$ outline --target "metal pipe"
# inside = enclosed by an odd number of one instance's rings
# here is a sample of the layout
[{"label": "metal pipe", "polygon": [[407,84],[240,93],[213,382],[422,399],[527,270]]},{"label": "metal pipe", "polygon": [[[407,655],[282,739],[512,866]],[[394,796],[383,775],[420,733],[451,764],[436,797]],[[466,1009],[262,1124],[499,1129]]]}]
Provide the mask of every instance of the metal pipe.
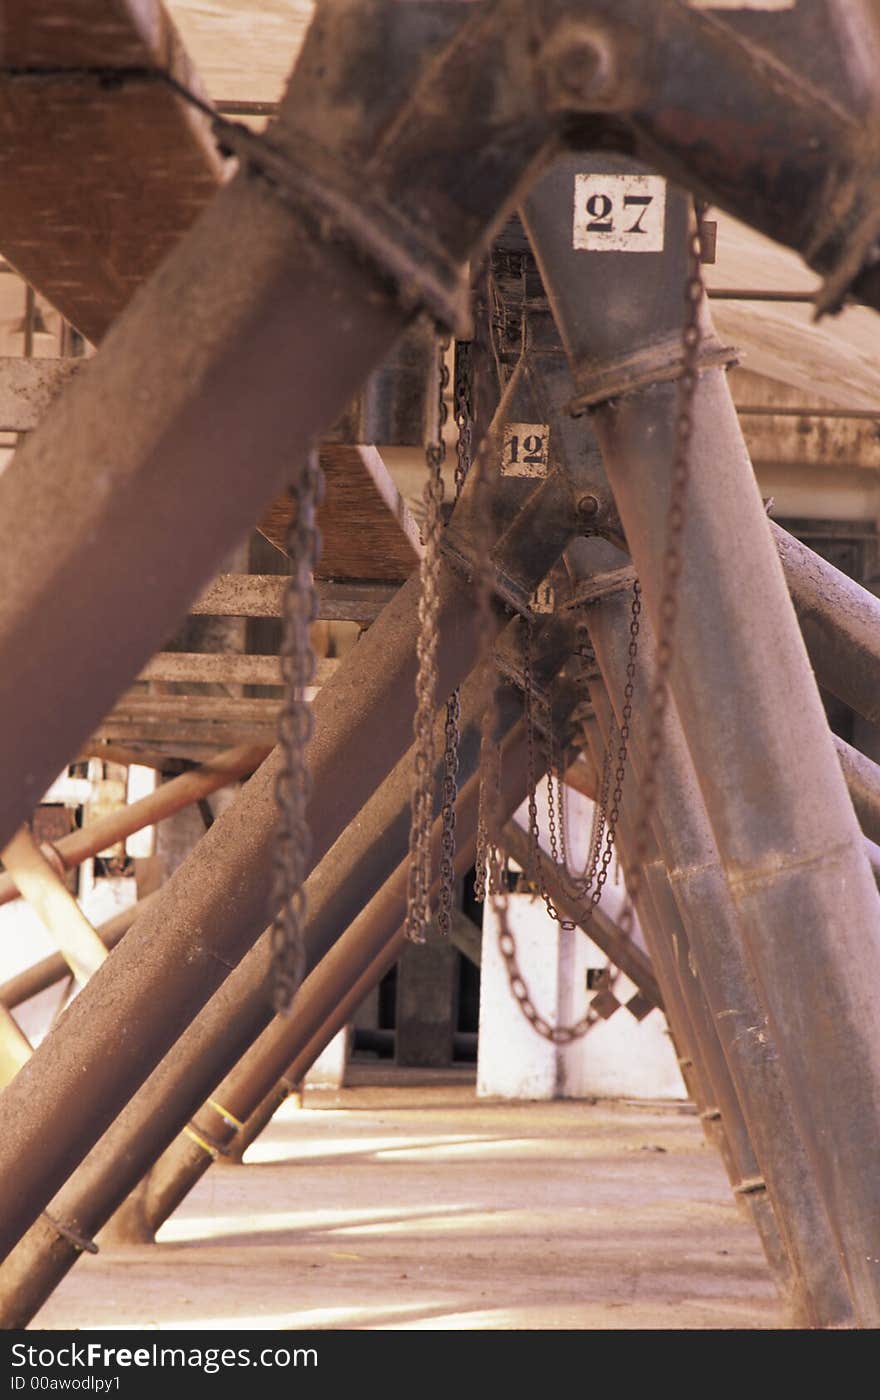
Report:
[{"label": "metal pipe", "polygon": [[871,841],[880,843],[880,767],[867,756],[835,735],[834,744],[850,797],[863,832]]},{"label": "metal pipe", "polygon": [[[380,949],[405,912],[408,861],[404,861],[346,931],[342,956],[337,946],[325,954],[325,936],[308,921],[306,931],[309,973],[288,1016],[272,1019],[266,985],[271,963],[271,934],[267,931],[127,1107],[0,1267],[0,1326],[21,1326],[32,1317],[80,1254],[69,1232],[88,1240],[94,1236],[209,1094],[217,1108],[210,1107],[211,1127],[203,1125],[204,1109],[193,1119],[191,1141],[210,1164],[213,1144],[223,1141],[274,1086],[296,1050],[296,1034],[311,1034],[318,1028],[337,998],[340,984],[327,974],[359,953],[361,944],[372,938],[367,961]],[[226,1075],[250,1045],[240,1082],[254,1097],[248,1101],[232,1092]],[[462,792],[466,828],[477,810],[476,778]],[[314,1025],[308,1019],[316,983],[328,996]],[[330,857],[326,863],[338,883],[344,884],[347,871]],[[436,822],[431,836],[437,856],[442,823]],[[372,922],[387,912],[399,914],[389,925]],[[254,1040],[263,1031],[255,1046],[269,1046],[269,1054],[256,1057]],[[389,843],[379,839],[375,855],[380,860]],[[61,1233],[52,1223],[57,1220],[69,1233]],[[361,942],[352,930],[362,929]]]},{"label": "metal pipe", "polygon": [[29,1058],[33,1051],[29,1041],[12,1015],[5,1007],[0,1007],[0,1089],[12,1080]]},{"label": "metal pipe", "polygon": [[[732,894],[791,1091],[796,1122],[810,1156],[846,1267],[858,1319],[864,1326],[880,1323],[880,1176],[876,1171],[877,1105],[880,1094],[880,1040],[872,991],[880,982],[880,903],[723,372],[709,367],[699,377],[691,417],[690,472],[677,592],[676,648],[671,684]],[[654,356],[654,331],[667,326],[687,270],[685,197],[666,190],[665,252],[574,255],[560,212],[570,209],[574,177],[587,166],[609,171],[616,168],[594,157],[563,160],[528,205],[529,229],[585,402],[590,396],[589,366],[595,362],[594,334],[602,329],[602,359],[630,365],[628,393],[595,403],[591,416],[652,623],[661,625],[661,582],[677,417],[676,384],[660,381],[681,364]],[[631,314],[615,314],[622,302]]]},{"label": "metal pipe", "polygon": [[108,951],[53,865],[41,849],[29,827],[24,824],[2,851],[3,862],[22,894],[47,930],[64,957],[79,984],[84,986],[106,959]]},{"label": "metal pipe", "polygon": [[[61,954],[52,954],[7,980],[0,988],[0,1005],[11,1010],[69,976],[69,966]],[[134,922],[145,910],[153,895],[149,895],[122,911],[94,929],[107,950],[114,948]]]},{"label": "metal pipe", "polygon": [[[852,1305],[826,1210],[792,1114],[789,1092],[745,949],[745,944],[675,708],[670,706],[665,715],[662,752],[657,766],[656,834],[705,994],[780,1228],[792,1261],[793,1301],[802,1326],[837,1327],[853,1324]],[[629,658],[630,616],[627,594],[609,593],[590,604],[587,613],[591,639],[619,723],[624,705],[623,683]],[[647,713],[656,659],[648,621],[642,620],[635,663],[633,710],[638,717]],[[630,759],[638,779],[645,773],[642,724],[631,726]]]},{"label": "metal pipe", "polygon": [[863,717],[873,723],[880,723],[880,599],[836,568],[776,523],[770,520],[769,529],[776,547],[809,656],[819,682]]},{"label": "metal pipe", "polygon": [[[408,867],[406,860],[350,926],[303,986],[288,1018],[276,1017],[195,1118],[194,1126],[208,1144],[220,1143],[220,1151],[235,1138],[237,1119],[243,1122],[282,1079],[297,1084],[333,1033],[344,1025],[342,1006],[351,1010],[391,966],[406,945],[402,922],[405,911]],[[147,1192],[147,1220],[157,1230],[211,1164],[212,1153],[196,1141],[178,1138],[152,1171]],[[517,806],[524,793],[525,753],[525,726],[515,727],[503,750],[501,807],[504,817]],[[479,777],[474,777],[460,792],[456,814],[464,836],[455,856],[456,875],[461,875],[473,864],[479,800]],[[440,847],[440,824],[435,824],[432,839],[436,856]],[[227,1110],[227,1118],[218,1111],[220,1106]]]},{"label": "metal pipe", "polygon": [[[271,751],[264,745],[248,745],[219,753],[204,763],[159,786],[151,793],[131,804],[123,806],[92,823],[74,831],[44,849],[49,859],[62,870],[73,869],[83,861],[148,826],[154,825],[223,787],[251,775]],[[11,871],[0,875],[0,906],[18,898],[20,893]]]}]

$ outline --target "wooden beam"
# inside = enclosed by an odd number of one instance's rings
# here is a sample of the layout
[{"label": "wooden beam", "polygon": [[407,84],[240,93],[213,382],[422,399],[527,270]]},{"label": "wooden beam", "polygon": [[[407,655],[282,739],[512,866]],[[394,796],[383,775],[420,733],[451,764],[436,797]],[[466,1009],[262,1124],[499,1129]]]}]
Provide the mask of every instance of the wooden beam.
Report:
[{"label": "wooden beam", "polygon": [[0,251],[19,272],[89,339],[96,342],[218,189],[224,170],[206,119],[156,79],[132,74],[152,69],[168,69],[184,86],[199,89],[199,81],[160,0],[80,0],[74,15],[67,0],[9,0],[3,13],[3,66],[18,71],[0,76],[0,207]]},{"label": "wooden beam", "polygon": [[[220,574],[191,607],[191,614],[198,615],[259,617],[280,617],[287,578],[283,575]],[[319,617],[326,620],[373,621],[397,591],[393,586],[351,583],[343,584],[326,581],[319,585]]]},{"label": "wooden beam", "polygon": [[[280,686],[282,682],[280,657],[234,653],[204,653],[162,652],[153,657],[141,673],[139,679],[145,681],[233,684]],[[327,683],[338,667],[338,660],[323,658],[318,660],[314,684],[319,687]]]},{"label": "wooden beam", "polygon": [[[396,486],[378,450],[372,445],[323,444],[319,453],[325,481],[324,501],[317,514],[322,536],[322,552],[315,576],[324,579],[365,579],[405,582],[420,560],[422,548],[417,525]],[[284,495],[271,506],[257,528],[278,548],[282,549],[292,512],[290,496]]]}]

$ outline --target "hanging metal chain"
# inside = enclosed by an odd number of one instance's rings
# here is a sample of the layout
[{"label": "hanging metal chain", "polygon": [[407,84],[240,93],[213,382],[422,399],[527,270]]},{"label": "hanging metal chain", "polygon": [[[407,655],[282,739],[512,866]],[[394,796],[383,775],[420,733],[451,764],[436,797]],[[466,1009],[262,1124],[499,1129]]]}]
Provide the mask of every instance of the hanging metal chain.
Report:
[{"label": "hanging metal chain", "polygon": [[[693,433],[693,412],[698,380],[700,340],[700,310],[704,291],[701,269],[701,222],[704,211],[698,208],[688,247],[688,273],[685,291],[686,310],[682,333],[682,364],[667,522],[667,536],[662,563],[656,672],[650,695],[646,744],[646,767],[641,786],[641,803],[634,829],[632,861],[625,871],[627,898],[618,923],[625,936],[632,932],[634,902],[640,892],[656,795],[658,761],[662,752],[662,728],[668,701],[668,682],[674,654],[674,634],[678,611],[678,585],[682,568],[682,549],[690,471],[690,446]],[[641,589],[637,580],[634,587],[626,676],[611,803],[606,822],[605,844],[590,901],[591,912],[600,901],[615,846],[627,762],[641,606]],[[568,1044],[584,1035],[597,1018],[591,1010],[574,1025],[554,1027],[536,1009],[518,964],[515,941],[509,927],[506,902],[499,906],[499,948],[504,959],[511,990],[523,1014],[539,1035],[555,1044]],[[614,731],[612,727],[606,756],[611,753]],[[537,823],[530,799],[530,824]],[[540,846],[535,863],[540,866]]]},{"label": "hanging metal chain", "polygon": [[274,857],[274,906],[277,911],[271,931],[272,969],[272,1001],[277,1012],[286,1014],[304,974],[305,962],[303,928],[306,910],[305,884],[311,853],[311,839],[305,811],[312,788],[305,755],[313,730],[313,716],[305,691],[315,678],[316,662],[309,629],[317,616],[317,597],[313,574],[320,556],[321,539],[315,516],[323,494],[323,477],[317,448],[308,454],[299,478],[290,489],[292,512],[285,543],[293,567],[284,593],[281,662],[284,696],[279,722],[280,763],[275,789],[278,812],[278,825]]},{"label": "hanging metal chain", "polygon": [[[606,822],[605,844],[591,897],[591,909],[596,907],[601,898],[617,843],[617,830],[622,802],[623,786],[626,774],[634,689],[634,682],[641,608],[641,590],[639,581],[635,580],[633,587],[633,596],[630,625],[630,635],[624,692],[624,701],[619,728],[617,732],[618,744],[614,777],[615,783]],[[609,749],[613,743],[614,727],[609,732]]]},{"label": "hanging metal chain", "polygon": [[[446,715],[440,877],[437,923],[440,934],[447,937],[451,936],[455,877],[455,806],[457,801],[460,739],[460,692],[457,687],[447,701]],[[454,376],[454,419],[457,429],[454,501],[459,500],[471,463],[473,429],[469,342],[457,341],[455,345]]]},{"label": "hanging metal chain", "polygon": [[435,753],[434,718],[437,701],[437,621],[439,605],[437,586],[440,562],[441,512],[444,489],[442,470],[445,454],[443,430],[447,415],[445,392],[448,381],[445,354],[448,342],[444,339],[438,343],[438,372],[439,392],[435,433],[425,448],[427,472],[423,495],[425,514],[423,530],[424,548],[420,567],[419,634],[417,649],[416,707],[414,721],[415,751],[415,775],[412,797],[407,904],[405,927],[406,937],[414,942],[424,942],[426,927],[430,917],[431,855],[431,831],[433,822]]},{"label": "hanging metal chain", "polygon": [[460,725],[460,697],[457,688],[447,703],[446,715],[441,850],[439,874],[440,880],[437,920],[438,930],[442,936],[449,937],[452,930],[452,917],[454,902],[455,872],[454,868],[457,786],[459,761]]},{"label": "hanging metal chain", "polygon": [[646,763],[642,777],[639,809],[634,823],[631,861],[624,869],[627,899],[618,924],[627,936],[632,930],[634,905],[640,892],[645,861],[649,850],[652,819],[657,795],[657,771],[663,745],[663,726],[669,698],[669,680],[674,657],[674,639],[679,607],[678,589],[683,565],[683,544],[690,473],[690,451],[694,428],[694,408],[698,383],[701,336],[700,314],[704,295],[701,231],[706,206],[697,205],[688,241],[688,268],[685,289],[685,315],[682,333],[682,368],[678,383],[678,399],[666,531],[666,540],[661,567],[659,610],[660,623],[656,644],[656,667],[648,702],[648,717],[645,744]]}]

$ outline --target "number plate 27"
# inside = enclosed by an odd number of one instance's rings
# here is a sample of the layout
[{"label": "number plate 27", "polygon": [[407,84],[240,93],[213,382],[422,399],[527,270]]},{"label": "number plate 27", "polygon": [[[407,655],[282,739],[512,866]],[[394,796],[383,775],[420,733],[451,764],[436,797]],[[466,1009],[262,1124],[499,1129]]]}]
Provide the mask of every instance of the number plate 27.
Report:
[{"label": "number plate 27", "polygon": [[510,422],[505,426],[501,468],[501,476],[547,477],[549,467],[549,426],[544,424]]},{"label": "number plate 27", "polygon": [[631,174],[579,174],[575,176],[573,230],[573,248],[593,251],[658,252],[663,251],[666,195],[666,182],[662,177]]}]

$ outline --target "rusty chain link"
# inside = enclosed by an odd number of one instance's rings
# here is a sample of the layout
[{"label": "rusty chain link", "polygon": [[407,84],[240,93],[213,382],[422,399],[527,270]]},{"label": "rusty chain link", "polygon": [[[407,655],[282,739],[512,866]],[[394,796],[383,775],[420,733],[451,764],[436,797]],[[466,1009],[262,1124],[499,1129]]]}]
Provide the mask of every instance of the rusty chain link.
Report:
[{"label": "rusty chain link", "polygon": [[405,935],[411,942],[423,943],[430,915],[431,861],[431,832],[433,823],[435,750],[434,719],[437,702],[438,584],[444,486],[442,468],[445,457],[444,427],[447,415],[445,392],[449,377],[445,362],[446,338],[438,340],[438,405],[433,437],[427,442],[425,451],[427,471],[423,495],[425,517],[423,529],[424,549],[420,566],[419,631],[417,650],[416,706],[414,720],[415,754],[415,774],[413,787]]},{"label": "rusty chain link", "polygon": [[[457,687],[447,701],[446,713],[440,878],[437,924],[441,935],[447,937],[451,935],[455,876],[455,810],[459,764],[460,732],[460,691]],[[471,464],[473,429],[472,392],[470,370],[470,343],[456,340],[454,366],[454,419],[457,429],[454,502],[459,500]]]},{"label": "rusty chain link", "polygon": [[456,688],[447,703],[446,713],[441,850],[439,871],[440,881],[437,920],[438,929],[441,935],[447,937],[451,934],[455,879],[454,869],[457,786],[459,761],[460,725],[460,695]]},{"label": "rusty chain link", "polygon": [[280,764],[275,784],[278,824],[274,854],[273,884],[275,916],[271,932],[272,972],[272,1001],[276,1012],[287,1013],[305,970],[304,923],[306,911],[305,883],[312,849],[306,811],[312,785],[305,755],[313,730],[313,714],[304,690],[315,680],[316,660],[309,631],[318,614],[314,572],[320,557],[321,539],[315,516],[323,494],[323,477],[317,448],[308,453],[298,480],[289,489],[292,511],[284,542],[293,566],[284,592],[281,661],[284,695],[279,721]]},{"label": "rusty chain link", "polygon": [[[682,361],[665,547],[662,562],[656,671],[649,698],[645,772],[641,784],[640,805],[634,828],[632,860],[625,870],[626,899],[618,922],[624,937],[632,934],[634,903],[640,892],[656,795],[656,771],[662,751],[662,728],[668,701],[668,681],[672,665],[687,493],[690,477],[690,445],[693,432],[693,409],[698,379],[700,339],[700,309],[704,290],[701,269],[701,222],[704,211],[698,209],[688,245],[688,274],[685,289],[685,316],[682,331]],[[641,607],[641,588],[638,580],[634,583],[623,708],[618,732],[614,786],[606,816],[604,846],[590,900],[590,915],[600,901],[614,851],[627,765]],[[515,940],[510,930],[506,900],[495,909],[499,916],[498,942],[512,992],[522,1012],[539,1035],[555,1044],[568,1044],[584,1035],[598,1017],[591,1009],[573,1025],[553,1027],[536,1009],[518,964]],[[543,856],[538,840],[534,782],[535,764],[529,742],[529,818],[534,862],[540,873]],[[603,768],[603,789],[610,778],[615,728],[612,721]],[[526,685],[531,686],[530,639],[527,627]],[[553,903],[542,890],[549,914],[559,919]],[[555,836],[551,815],[551,844]]]},{"label": "rusty chain link", "polygon": [[[672,469],[666,523],[666,542],[662,559],[659,605],[660,624],[656,641],[656,667],[648,702],[648,718],[645,743],[645,766],[640,786],[640,800],[633,828],[631,861],[623,868],[627,897],[618,923],[626,937],[632,933],[635,903],[641,890],[645,860],[648,853],[657,788],[657,770],[663,747],[663,725],[669,698],[669,681],[674,655],[674,641],[679,602],[678,589],[683,563],[682,549],[690,473],[690,449],[694,426],[694,407],[698,383],[701,336],[700,312],[704,294],[701,229],[706,206],[696,205],[688,239],[688,269],[684,292],[685,314],[681,340],[682,366],[679,382]],[[633,694],[629,666],[629,700]]]}]

